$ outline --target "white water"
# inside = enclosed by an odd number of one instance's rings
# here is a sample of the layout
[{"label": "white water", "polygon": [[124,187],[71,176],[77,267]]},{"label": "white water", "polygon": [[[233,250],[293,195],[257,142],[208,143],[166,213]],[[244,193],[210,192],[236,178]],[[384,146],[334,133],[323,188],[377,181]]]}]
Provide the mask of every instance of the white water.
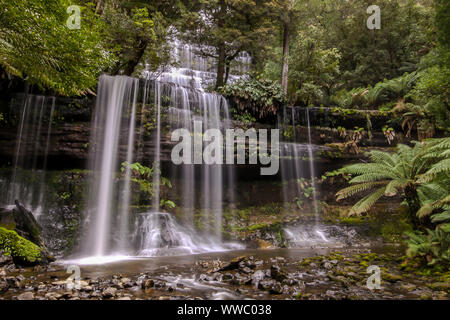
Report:
[{"label": "white water", "polygon": [[316,173],[314,159],[315,153],[314,155],[313,148],[311,134],[311,127],[309,113],[309,108],[306,108],[306,113],[308,128],[308,150],[310,173],[311,181],[311,185],[313,189],[312,195],[313,197],[313,203],[316,222],[316,224],[318,223],[319,219],[319,212],[317,196],[317,186],[315,181],[315,177]]},{"label": "white water", "polygon": [[[283,118],[283,123],[285,130],[287,124],[291,125],[293,129],[292,134],[293,142],[286,142],[281,144],[281,177],[283,184],[283,194],[286,205],[293,202],[297,205],[302,206],[306,200],[311,203],[314,216],[314,224],[310,224],[294,229],[285,228],[285,234],[289,241],[297,246],[305,246],[328,242],[327,236],[320,224],[320,215],[317,197],[317,185],[315,181],[316,172],[314,158],[316,152],[317,146],[312,144],[311,130],[311,126],[308,108],[306,108],[305,115],[307,126],[307,143],[298,143],[297,141],[304,137],[298,137],[296,131],[297,118],[295,108],[293,107],[289,116],[288,116],[285,108]],[[294,185],[294,192],[292,192],[292,185]]]},{"label": "white water", "polygon": [[[82,255],[93,257],[86,261],[103,261],[106,256],[115,255],[119,257],[137,255],[144,256],[190,254],[195,253],[226,250],[228,247],[221,242],[222,225],[222,215],[224,204],[224,193],[227,193],[228,205],[233,206],[234,176],[232,167],[225,168],[221,165],[190,165],[172,166],[171,181],[181,185],[177,206],[183,211],[180,224],[169,214],[160,212],[161,174],[166,177],[168,172],[162,173],[162,127],[167,124],[162,122],[163,115],[167,115],[168,124],[172,130],[178,128],[193,129],[194,120],[203,122],[203,131],[213,128],[226,129],[230,124],[229,108],[225,99],[220,95],[204,92],[203,81],[213,74],[207,70],[210,62],[193,57],[189,47],[182,50],[175,50],[175,58],[182,63],[188,54],[189,64],[158,75],[156,81],[151,79],[154,74],[146,73],[147,79],[141,80],[124,77],[102,76],[99,81],[96,111],[91,142],[91,167],[95,174],[90,190],[91,200],[88,207],[89,217],[87,222],[88,236]],[[130,207],[132,201],[131,190],[132,173],[126,169],[121,176],[118,171],[121,162],[150,162],[143,157],[148,147],[152,148],[154,156],[153,163],[153,184],[152,212],[137,214]],[[210,229],[200,236],[194,229],[194,213],[198,210],[203,210],[203,219],[209,221]],[[151,146],[146,145],[145,126],[152,116],[155,120],[155,128],[150,132],[153,139]],[[137,110],[138,104],[142,104],[141,110]],[[171,241],[163,241],[167,235]],[[136,137],[136,129],[140,131]]]},{"label": "white water", "polygon": [[8,206],[13,205],[16,199],[33,212],[37,219],[44,209],[45,205],[47,157],[49,150],[53,118],[55,107],[55,97],[48,97],[29,94],[23,95],[23,101],[17,106],[12,102],[11,108],[20,108],[20,115],[13,166],[13,170],[11,178],[4,186],[6,195],[3,205]]},{"label": "white water", "polygon": [[170,213],[152,212],[139,214],[141,217],[137,221],[135,238],[139,239],[139,247],[142,248],[138,255],[143,256],[159,256],[178,255],[195,254],[205,252],[214,252],[232,249],[232,245],[228,246],[221,243],[208,236],[204,236],[200,235],[189,226],[182,225],[176,221],[174,217]]}]

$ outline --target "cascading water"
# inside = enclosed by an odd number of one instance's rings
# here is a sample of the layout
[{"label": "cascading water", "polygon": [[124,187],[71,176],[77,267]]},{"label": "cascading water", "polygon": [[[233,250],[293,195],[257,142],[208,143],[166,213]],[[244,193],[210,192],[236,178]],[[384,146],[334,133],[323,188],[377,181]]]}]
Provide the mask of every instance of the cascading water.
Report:
[{"label": "cascading water", "polygon": [[[286,229],[285,234],[288,240],[293,239],[291,243],[297,245],[303,245],[307,243],[313,243],[318,241],[327,242],[326,234],[321,231],[320,222],[320,215],[317,197],[317,186],[315,180],[316,172],[314,158],[317,146],[312,145],[311,126],[308,107],[305,113],[307,128],[307,138],[306,143],[298,143],[299,137],[297,137],[296,128],[297,119],[295,106],[292,108],[289,116],[285,107],[283,115],[284,131],[288,130],[287,123],[292,125],[291,131],[294,142],[284,143],[281,144],[281,177],[283,182],[283,195],[285,203],[292,202],[293,197],[298,206],[300,206],[304,197],[309,198],[311,200],[314,217],[314,222],[302,227],[295,229]],[[305,178],[309,178],[309,187]],[[294,186],[292,189],[292,182]]]},{"label": "cascading water", "polygon": [[[120,144],[119,140],[123,126],[129,123],[123,115],[130,114],[135,105],[134,91],[139,82],[135,79],[124,77],[114,77],[102,76],[99,83],[99,94],[97,100],[96,111],[93,129],[94,133],[91,142],[91,154],[93,154],[93,162],[91,166],[95,176],[90,190],[89,215],[92,220],[88,222],[91,225],[88,244],[90,253],[95,256],[103,256],[109,251],[111,243],[111,222],[113,202],[116,192],[114,185],[114,177],[117,170]],[[127,220],[128,210],[126,203],[122,203],[122,221]],[[134,125],[134,123],[129,126],[127,142],[134,133],[130,130]],[[133,155],[129,154],[126,159],[131,159]],[[125,186],[129,185],[129,181],[125,181]],[[123,194],[123,200],[129,195]],[[125,241],[121,240],[121,247]],[[129,149],[131,154],[133,148]]]},{"label": "cascading water", "polygon": [[[174,68],[169,72],[158,74],[155,80],[150,78],[155,75],[146,72],[147,80],[141,80],[125,77],[102,76],[99,81],[97,102],[91,142],[91,165],[94,175],[90,190],[88,229],[88,239],[82,255],[98,257],[114,254],[140,255],[181,254],[224,250],[229,248],[221,242],[222,224],[222,214],[225,192],[228,204],[234,199],[234,174],[231,166],[226,168],[217,164],[190,164],[175,166],[170,163],[172,173],[171,179],[181,182],[180,200],[178,204],[182,211],[183,228],[170,214],[160,212],[160,186],[163,158],[167,163],[167,155],[162,152],[162,145],[168,135],[162,131],[168,126],[171,130],[182,128],[192,131],[195,125],[201,122],[203,132],[213,128],[222,129],[229,128],[230,122],[228,104],[222,96],[204,92],[202,81],[210,76],[206,70],[210,62],[191,57],[186,58],[189,62],[184,68]],[[130,207],[131,201],[131,181],[132,175],[129,166],[125,166],[123,174],[119,175],[119,164],[124,161],[129,164],[139,161],[153,162],[152,208],[150,212],[135,213]],[[199,235],[194,229],[194,212],[202,210],[205,219],[211,222],[212,226],[207,234]],[[155,119],[151,144],[146,141],[145,127]],[[175,50],[181,64],[186,57],[186,49],[182,55],[179,50]],[[145,158],[148,153],[153,154],[153,159]],[[194,70],[195,66],[203,70]],[[153,111],[149,119],[147,114]]]},{"label": "cascading water", "polygon": [[313,147],[311,135],[311,127],[309,114],[309,110],[310,109],[306,108],[306,112],[308,133],[308,144],[307,144],[309,160],[310,174],[311,183],[312,189],[312,193],[314,210],[316,222],[317,225],[319,218],[319,213],[317,197],[317,186],[315,180],[316,171],[315,168],[314,157],[315,155],[313,151]]},{"label": "cascading water", "polygon": [[[46,191],[46,179],[47,157],[49,149],[53,118],[55,109],[55,97],[50,97],[28,94],[23,96],[23,101],[19,107],[20,113],[15,154],[13,161],[13,170],[10,181],[5,184],[6,192],[6,197],[4,205],[13,205],[16,199],[18,200],[33,211],[36,217],[40,216],[44,203],[44,198]],[[12,107],[17,108],[16,104]]]}]

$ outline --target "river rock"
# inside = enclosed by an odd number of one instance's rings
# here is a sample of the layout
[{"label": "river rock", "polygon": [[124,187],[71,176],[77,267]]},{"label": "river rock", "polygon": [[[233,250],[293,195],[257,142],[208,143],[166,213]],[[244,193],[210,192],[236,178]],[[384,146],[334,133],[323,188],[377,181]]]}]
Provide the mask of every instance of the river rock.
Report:
[{"label": "river rock", "polygon": [[143,280],[142,283],[142,289],[145,289],[152,288],[156,285],[155,284],[154,280],[150,279],[146,279],[148,280]]},{"label": "river rock", "polygon": [[102,297],[107,299],[110,298],[115,297],[117,290],[116,288],[110,287],[106,289],[102,292]]},{"label": "river rock", "polygon": [[34,300],[34,294],[31,292],[26,292],[21,294],[16,298],[19,300]]},{"label": "river rock", "polygon": [[265,272],[261,270],[257,270],[251,277],[253,285],[256,287],[258,287],[259,282],[263,280],[265,277]]},{"label": "river rock", "polygon": [[280,266],[276,265],[272,265],[270,270],[270,274],[271,278],[276,280],[280,282],[282,282],[286,279],[288,278],[287,274]]},{"label": "river rock", "polygon": [[239,268],[240,267],[240,263],[246,260],[247,258],[248,257],[242,256],[240,257],[234,258],[233,260],[217,270],[218,272],[235,270]]},{"label": "river rock", "polygon": [[3,255],[3,253],[4,252],[0,251],[0,267],[4,267],[3,266],[11,264],[13,262],[12,257],[8,255],[8,256]]}]

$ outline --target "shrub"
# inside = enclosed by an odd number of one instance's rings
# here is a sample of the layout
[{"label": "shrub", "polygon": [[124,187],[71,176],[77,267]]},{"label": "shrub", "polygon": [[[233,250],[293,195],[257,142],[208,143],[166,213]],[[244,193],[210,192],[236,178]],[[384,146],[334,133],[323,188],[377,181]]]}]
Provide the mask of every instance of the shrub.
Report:
[{"label": "shrub", "polygon": [[237,81],[220,88],[220,92],[234,104],[239,112],[244,114],[247,112],[259,119],[274,118],[278,111],[286,102],[281,85],[276,82],[268,80],[260,80],[252,78],[248,79],[241,79]]}]

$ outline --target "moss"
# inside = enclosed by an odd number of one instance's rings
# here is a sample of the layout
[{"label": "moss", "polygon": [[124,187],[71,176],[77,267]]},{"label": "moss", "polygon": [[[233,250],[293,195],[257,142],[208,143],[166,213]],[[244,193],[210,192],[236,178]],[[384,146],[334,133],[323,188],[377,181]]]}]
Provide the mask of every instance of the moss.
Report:
[{"label": "moss", "polygon": [[262,229],[264,229],[268,226],[264,223],[257,223],[259,224],[252,225],[248,227],[248,231],[254,231]]},{"label": "moss", "polygon": [[0,250],[2,250],[4,255],[11,256],[13,257],[14,262],[21,264],[34,264],[42,260],[42,253],[40,248],[32,242],[27,240],[20,236],[13,230],[8,230],[4,228],[0,227]]}]

